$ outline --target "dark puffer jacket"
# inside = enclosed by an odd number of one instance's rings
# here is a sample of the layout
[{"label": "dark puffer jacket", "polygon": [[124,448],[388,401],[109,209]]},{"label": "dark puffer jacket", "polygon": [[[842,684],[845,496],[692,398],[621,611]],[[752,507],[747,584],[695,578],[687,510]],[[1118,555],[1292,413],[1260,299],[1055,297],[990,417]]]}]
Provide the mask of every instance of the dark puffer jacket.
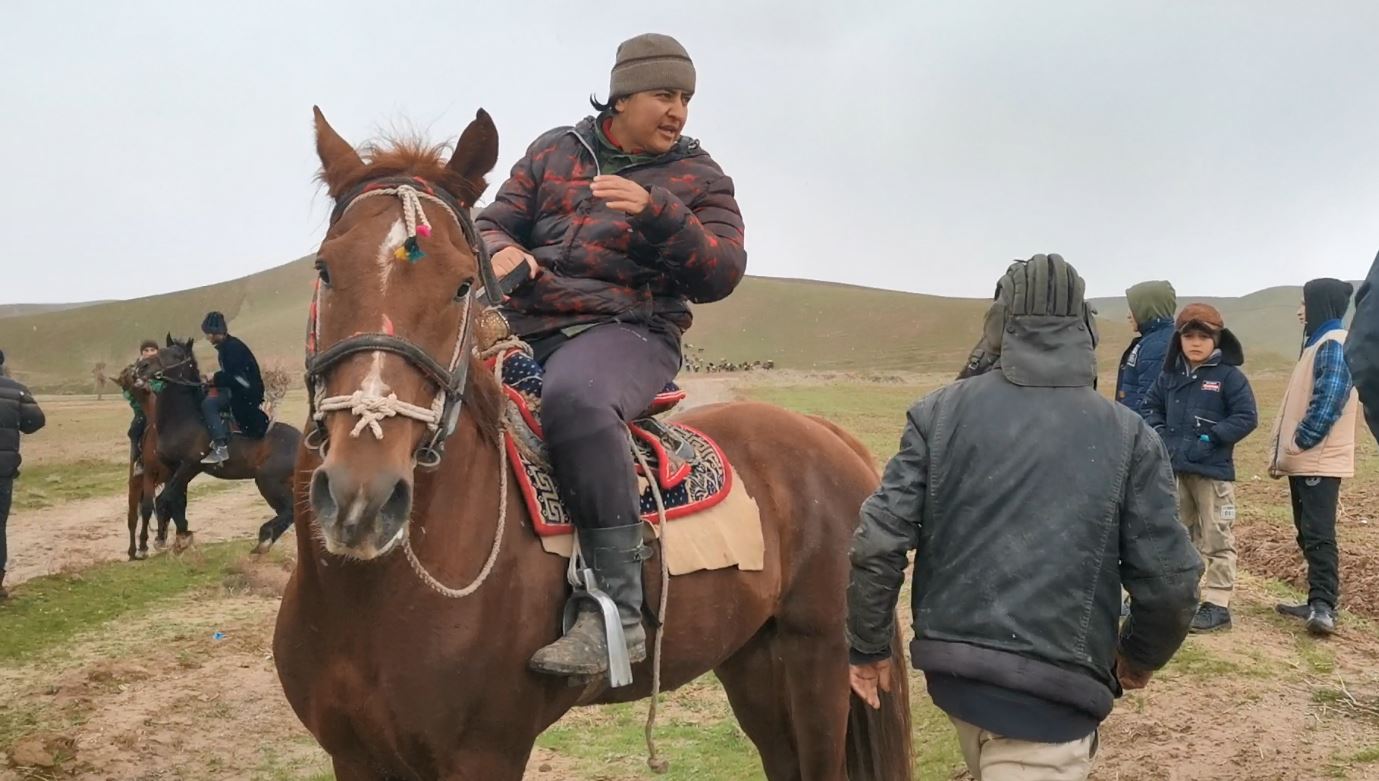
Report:
[{"label": "dark puffer jacket", "polygon": [[255,438],[262,437],[266,431],[269,423],[267,415],[260,408],[265,398],[265,388],[259,365],[251,350],[244,342],[233,336],[228,336],[216,347],[220,368],[211,379],[210,386],[230,390],[232,414],[245,435]]},{"label": "dark puffer jacket", "polygon": [[24,385],[6,376],[0,370],[0,479],[17,477],[22,459],[19,452],[21,434],[33,434],[44,426],[46,422],[44,414]]},{"label": "dark puffer jacket", "polygon": [[1233,482],[1236,478],[1233,456],[1233,447],[1258,426],[1258,410],[1250,384],[1239,367],[1244,361],[1243,349],[1238,339],[1227,329],[1221,332],[1218,350],[1200,367],[1192,371],[1182,353],[1180,340],[1174,339],[1166,359],[1165,370],[1148,394],[1144,411],[1146,422],[1159,433],[1169,450],[1175,472],[1202,476],[1210,479]]},{"label": "dark puffer jacket", "polygon": [[571,128],[557,128],[536,139],[476,223],[491,254],[515,245],[532,254],[544,272],[509,298],[506,314],[516,334],[531,338],[569,327],[615,319],[662,324],[681,334],[693,322],[688,302],[705,303],[725,298],[741,280],[746,266],[742,221],[731,181],[697,142],[683,137],[672,152],[619,170],[617,174],[647,188],[652,202],[642,214],[629,217],[593,197],[589,185],[599,169],[595,152],[599,143],[592,117]]},{"label": "dark puffer jacket", "polygon": [[1345,348],[1345,356],[1350,368],[1352,378],[1363,405],[1368,425],[1375,439],[1379,441],[1379,256],[1377,256],[1367,278],[1355,295],[1356,308]]},{"label": "dark puffer jacket", "polygon": [[[1137,414],[1100,396],[1091,386],[1095,375],[1094,342],[1085,317],[1008,313],[997,369],[948,386],[927,397],[909,411],[899,453],[887,464],[880,488],[864,505],[852,546],[847,628],[854,664],[888,656],[898,595],[911,549],[916,551],[913,592],[915,639],[911,647],[915,667],[1008,688],[1104,718],[1121,690],[1113,668],[1117,650],[1140,669],[1157,669],[1168,662],[1185,637],[1197,603],[1201,562],[1177,516],[1173,478],[1162,442]],[[1131,594],[1132,613],[1118,633],[1121,586]]]}]

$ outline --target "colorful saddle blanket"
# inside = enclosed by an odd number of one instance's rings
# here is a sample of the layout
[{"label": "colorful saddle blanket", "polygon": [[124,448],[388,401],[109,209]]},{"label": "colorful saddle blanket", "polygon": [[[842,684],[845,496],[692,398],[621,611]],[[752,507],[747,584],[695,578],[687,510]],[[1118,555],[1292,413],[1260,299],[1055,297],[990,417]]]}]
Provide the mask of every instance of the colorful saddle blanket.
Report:
[{"label": "colorful saddle blanket", "polygon": [[[641,510],[646,521],[658,522],[658,511],[649,480],[654,478],[661,491],[668,521],[686,517],[721,503],[732,489],[732,475],[726,459],[718,445],[708,436],[688,426],[664,423],[652,417],[674,408],[686,395],[673,383],[656,396],[651,407],[629,426],[632,435],[630,447],[635,447],[653,471],[653,476],[645,475],[639,463],[636,467],[641,486]],[[508,401],[505,441],[511,465],[538,535],[546,536],[570,534],[574,529],[569,512],[561,500],[546,452],[540,419],[543,368],[529,354],[516,350],[503,354],[502,381]]]}]

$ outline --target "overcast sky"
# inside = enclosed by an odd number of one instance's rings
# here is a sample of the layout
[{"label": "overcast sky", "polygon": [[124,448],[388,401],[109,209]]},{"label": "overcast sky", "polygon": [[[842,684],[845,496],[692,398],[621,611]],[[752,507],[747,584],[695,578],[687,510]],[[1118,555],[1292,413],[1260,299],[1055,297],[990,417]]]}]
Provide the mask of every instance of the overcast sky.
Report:
[{"label": "overcast sky", "polygon": [[616,44],[635,33],[658,30],[680,38],[698,65],[699,87],[687,128],[734,178],[748,228],[749,274],[812,278],[947,295],[987,296],[1010,258],[1057,250],[1081,269],[1093,294],[1112,295],[1145,278],[1169,278],[1181,292],[1232,295],[1318,276],[1361,277],[1379,247],[1379,3],[1224,0],[936,2],[555,2],[72,2],[5,0],[0,28],[0,145],[4,157],[0,220],[5,236],[0,304],[135,297],[221,281],[277,265],[315,249],[329,208],[316,183],[310,106],[319,103],[337,129],[354,143],[402,124],[451,141],[483,105],[499,125],[502,153],[490,193],[536,134],[587,115],[589,93],[605,94]]}]

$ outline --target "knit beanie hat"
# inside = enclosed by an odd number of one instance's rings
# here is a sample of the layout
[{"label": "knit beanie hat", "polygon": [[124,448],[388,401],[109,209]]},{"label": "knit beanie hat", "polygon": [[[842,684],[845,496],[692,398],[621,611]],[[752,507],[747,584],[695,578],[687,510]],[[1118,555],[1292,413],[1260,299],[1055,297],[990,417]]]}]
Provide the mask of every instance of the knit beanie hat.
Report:
[{"label": "knit beanie hat", "polygon": [[1223,317],[1219,310],[1209,304],[1201,303],[1193,303],[1184,307],[1177,317],[1175,327],[1181,333],[1189,331],[1197,331],[1205,333],[1214,339],[1218,339],[1225,326]]},{"label": "knit beanie hat", "polygon": [[635,93],[661,89],[674,89],[693,94],[696,83],[696,74],[694,66],[685,48],[671,36],[648,32],[625,41],[617,48],[616,61],[611,73],[609,99],[628,96]]},{"label": "knit beanie hat", "polygon": [[220,311],[211,311],[205,317],[201,326],[202,332],[206,334],[228,334],[226,319]]}]

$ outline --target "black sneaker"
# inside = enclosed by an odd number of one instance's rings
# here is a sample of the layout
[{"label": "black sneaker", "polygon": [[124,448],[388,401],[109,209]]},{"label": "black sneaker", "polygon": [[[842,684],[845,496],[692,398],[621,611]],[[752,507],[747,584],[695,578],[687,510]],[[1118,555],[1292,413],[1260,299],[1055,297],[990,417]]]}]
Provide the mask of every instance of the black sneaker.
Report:
[{"label": "black sneaker", "polygon": [[1336,630],[1336,621],[1334,609],[1329,605],[1320,600],[1313,600],[1310,604],[1310,611],[1306,624],[1308,632],[1315,636],[1328,636],[1334,634]]},{"label": "black sneaker", "polygon": [[1194,633],[1202,633],[1230,629],[1232,625],[1231,617],[1228,608],[1209,603],[1202,603],[1192,621],[1189,630]]},{"label": "black sneaker", "polygon": [[1293,605],[1282,603],[1278,603],[1275,607],[1276,612],[1282,615],[1297,618],[1305,621],[1310,617],[1311,609],[1309,605],[1305,603],[1297,605]]}]

